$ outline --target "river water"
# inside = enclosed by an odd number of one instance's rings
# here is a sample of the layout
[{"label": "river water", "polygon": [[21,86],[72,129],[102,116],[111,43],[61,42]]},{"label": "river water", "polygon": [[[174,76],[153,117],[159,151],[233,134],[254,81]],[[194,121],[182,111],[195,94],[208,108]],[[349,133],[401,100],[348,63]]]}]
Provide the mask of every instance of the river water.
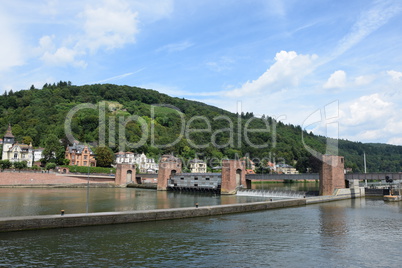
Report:
[{"label": "river water", "polygon": [[[402,240],[402,202],[394,203],[385,203],[380,199],[362,198],[306,206],[257,212],[188,219],[102,226],[0,233],[0,267],[192,267],[394,267],[400,267],[402,260],[401,252]],[[219,196],[183,195],[176,193],[166,193],[160,196],[158,192],[134,189],[90,189],[90,201],[103,200],[97,195],[104,195],[104,207],[108,207],[112,197],[125,201],[115,201],[119,209],[132,209],[127,203],[138,203],[137,208],[147,208],[149,203],[161,204],[156,207],[179,206],[190,206],[196,201],[203,205],[222,203],[239,202],[237,197],[220,198]],[[86,189],[5,189],[11,191],[27,191],[31,197],[19,198],[19,202],[26,204],[33,200],[42,206],[57,204],[61,200],[63,205],[55,205],[55,210],[69,204],[81,211]],[[0,189],[2,209],[5,198],[4,189]],[[41,190],[47,191],[43,200],[38,197]],[[91,213],[95,206],[90,203]]]}]

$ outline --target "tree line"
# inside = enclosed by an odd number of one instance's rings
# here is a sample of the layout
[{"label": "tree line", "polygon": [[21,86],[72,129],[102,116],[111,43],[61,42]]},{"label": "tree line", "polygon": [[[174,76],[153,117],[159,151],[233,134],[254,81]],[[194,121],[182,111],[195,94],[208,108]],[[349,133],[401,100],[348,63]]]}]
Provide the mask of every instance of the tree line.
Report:
[{"label": "tree line", "polygon": [[[132,115],[139,116],[148,127],[153,126],[153,132],[140,147],[125,148],[126,151],[143,152],[149,157],[158,159],[161,155],[169,153],[188,159],[196,157],[203,159],[214,159],[233,158],[246,156],[251,159],[255,159],[260,172],[268,172],[267,162],[272,161],[293,165],[301,172],[317,172],[317,161],[306,149],[302,140],[302,134],[306,145],[321,153],[326,153],[326,137],[318,136],[304,130],[299,126],[284,123],[266,115],[257,119],[252,112],[236,114],[199,102],[169,96],[150,89],[109,84],[99,84],[76,86],[69,82],[60,81],[52,84],[46,84],[40,89],[31,86],[29,90],[9,91],[0,96],[0,131],[5,134],[8,124],[12,124],[12,131],[17,141],[35,146],[44,148],[45,162],[63,163],[65,149],[69,142],[64,131],[64,123],[67,113],[78,104],[87,103],[94,104],[107,103],[105,129],[124,127],[124,137],[129,144],[138,144],[144,133],[140,121],[130,121],[122,126],[121,118],[128,118]],[[366,144],[344,140],[338,140],[339,154],[345,156],[345,166],[356,172],[363,172],[363,152],[367,157],[367,167],[369,172],[400,172],[402,164],[402,147],[383,144]],[[74,115],[70,124],[74,136],[80,141],[99,147],[100,115],[96,109],[82,109]],[[120,132],[116,131],[111,135],[107,135],[105,142],[107,149],[101,148],[98,158],[106,152],[106,158],[119,151]],[[208,129],[211,131],[193,131],[180,138],[183,118],[192,129]],[[245,127],[251,130],[268,129],[268,131],[250,131],[244,136]],[[177,140],[172,146],[154,146],[172,143]],[[252,144],[263,144],[264,148],[258,148]],[[228,132],[229,127],[237,131]],[[152,110],[153,105],[161,105]],[[176,107],[179,111],[171,107]]]}]

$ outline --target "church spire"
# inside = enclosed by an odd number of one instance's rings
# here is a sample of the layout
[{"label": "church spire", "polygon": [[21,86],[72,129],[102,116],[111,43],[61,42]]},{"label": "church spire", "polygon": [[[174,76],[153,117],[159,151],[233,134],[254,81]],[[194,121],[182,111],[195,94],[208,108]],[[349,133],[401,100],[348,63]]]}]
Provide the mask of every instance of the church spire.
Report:
[{"label": "church spire", "polygon": [[12,135],[11,125],[9,124],[8,128],[5,135],[3,136],[6,138],[14,138],[13,133]]}]

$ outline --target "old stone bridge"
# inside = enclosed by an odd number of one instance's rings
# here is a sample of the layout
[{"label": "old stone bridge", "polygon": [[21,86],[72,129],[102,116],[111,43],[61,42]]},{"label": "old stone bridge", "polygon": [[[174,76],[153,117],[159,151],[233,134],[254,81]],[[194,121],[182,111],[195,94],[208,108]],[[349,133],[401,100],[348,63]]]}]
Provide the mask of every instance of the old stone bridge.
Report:
[{"label": "old stone bridge", "polygon": [[[159,162],[159,171],[157,179],[157,189],[161,191],[179,189],[210,190],[218,192],[222,194],[235,194],[239,188],[250,189],[252,180],[319,180],[320,188],[320,195],[332,195],[335,189],[341,189],[349,187],[348,181],[359,180],[365,179],[361,176],[357,178],[350,175],[344,175],[344,158],[341,156],[323,155],[320,174],[279,175],[263,175],[259,174],[253,175],[246,175],[245,168],[245,162],[240,160],[222,160],[222,173],[182,173],[182,167],[181,160],[171,155],[164,155]],[[129,164],[121,164],[117,166],[116,175],[116,183],[122,186],[132,183],[141,183],[141,180],[136,180],[135,167]],[[394,172],[391,176],[397,176]],[[376,177],[372,174],[372,178]]]}]

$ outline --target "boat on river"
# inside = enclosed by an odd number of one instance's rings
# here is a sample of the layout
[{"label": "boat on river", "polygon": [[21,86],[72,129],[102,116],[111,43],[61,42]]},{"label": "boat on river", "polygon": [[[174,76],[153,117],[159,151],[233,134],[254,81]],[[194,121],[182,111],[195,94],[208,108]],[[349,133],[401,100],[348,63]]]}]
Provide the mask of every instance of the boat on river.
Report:
[{"label": "boat on river", "polygon": [[399,183],[398,187],[396,189],[392,189],[392,186],[389,191],[389,195],[384,195],[383,197],[384,201],[391,202],[393,202],[402,201],[401,188],[402,190],[401,183]]},{"label": "boat on river", "polygon": [[385,200],[383,201],[391,202],[402,201],[402,195],[384,195],[383,199]]}]

